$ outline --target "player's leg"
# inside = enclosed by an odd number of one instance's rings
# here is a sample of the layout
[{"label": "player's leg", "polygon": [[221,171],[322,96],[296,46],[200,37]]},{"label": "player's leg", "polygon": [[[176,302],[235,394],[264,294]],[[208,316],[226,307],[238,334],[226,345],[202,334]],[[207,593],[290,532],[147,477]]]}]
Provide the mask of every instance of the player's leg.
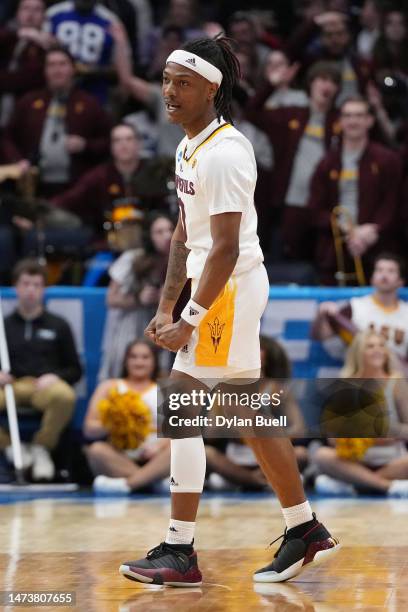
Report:
[{"label": "player's leg", "polygon": [[[171,500],[171,517],[165,541],[150,551],[144,559],[125,562],[120,568],[120,573],[129,579],[145,583],[187,587],[200,585],[202,581],[202,576],[197,564],[197,556],[193,547],[196,515],[204,483],[206,464],[206,459],[203,438],[199,435],[190,437],[171,439],[171,476],[170,480]],[[203,384],[182,372],[173,369],[169,378],[180,386],[183,392],[208,388]],[[200,407],[189,406],[187,413],[191,418],[200,413]]]},{"label": "player's leg", "polygon": [[255,582],[280,582],[290,579],[302,572],[304,568],[325,560],[339,550],[339,544],[316,518],[305,495],[298,468],[294,450],[289,439],[281,438],[253,438],[247,441],[252,448],[269,483],[276,493],[280,503],[286,526],[281,545],[270,564],[254,573]]}]

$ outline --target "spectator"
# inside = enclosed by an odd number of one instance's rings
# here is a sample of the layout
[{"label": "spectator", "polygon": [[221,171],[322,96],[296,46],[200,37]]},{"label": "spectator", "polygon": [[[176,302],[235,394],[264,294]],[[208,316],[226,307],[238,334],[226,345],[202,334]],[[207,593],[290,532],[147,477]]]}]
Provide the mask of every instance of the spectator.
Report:
[{"label": "spectator", "polygon": [[373,50],[380,33],[381,21],[382,16],[381,13],[378,0],[364,0],[360,15],[360,24],[362,27],[357,37],[356,44],[357,52],[360,57],[367,61],[372,60]]},{"label": "spectator", "polygon": [[271,70],[267,73],[268,82],[249,103],[247,118],[269,135],[274,150],[275,164],[272,185],[268,193],[273,193],[273,199],[267,211],[260,211],[260,222],[269,225],[268,221],[272,206],[276,207],[283,211],[281,240],[285,246],[285,255],[292,259],[307,259],[310,255],[310,251],[308,226],[310,217],[306,209],[310,180],[316,167],[338,133],[337,114],[333,107],[340,80],[339,72],[332,64],[322,62],[313,66],[308,73],[308,84],[310,95],[309,107],[284,107],[273,109],[264,108],[264,104],[276,87],[289,80],[297,68],[292,66],[287,69]]},{"label": "spectator", "polygon": [[385,70],[406,79],[408,72],[408,32],[405,12],[398,10],[392,9],[385,13],[383,24],[383,30],[375,45],[373,52],[373,57],[374,69],[377,73],[380,70]]},{"label": "spectator", "polygon": [[349,439],[347,445],[353,454],[345,457],[341,439],[330,440],[333,447],[322,447],[317,450],[314,458],[323,475],[317,477],[315,484],[317,491],[323,493],[356,493],[356,488],[383,493],[390,496],[408,497],[408,453],[403,440],[408,440],[408,411],[406,382],[400,378],[393,366],[392,356],[382,335],[369,331],[357,335],[348,351],[345,366],[342,371],[342,378],[358,378],[375,379],[382,388],[388,419],[389,437],[369,439],[363,437],[360,453],[355,439]]},{"label": "spectator", "polygon": [[[100,238],[103,234],[104,223],[109,219],[114,219],[116,214],[120,215],[121,210],[128,211],[129,219],[140,221],[149,210],[166,208],[165,197],[167,193],[167,176],[165,167],[163,172],[162,167],[155,162],[144,161],[140,159],[140,139],[132,125],[118,124],[111,131],[111,160],[94,168],[87,173],[69,190],[55,198],[53,202],[57,207],[74,212],[80,216],[83,223],[92,227],[95,235]],[[134,243],[138,243],[135,226]]]},{"label": "spectator", "polygon": [[400,258],[392,254],[380,253],[375,260],[371,284],[373,291],[370,295],[352,298],[345,306],[334,302],[321,302],[319,309],[319,314],[312,327],[312,335],[314,339],[326,342],[338,334],[349,345],[354,335],[359,331],[371,330],[384,335],[390,348],[401,360],[406,361],[408,357],[408,303],[398,298],[398,290],[404,285],[404,274]]},{"label": "spectator", "polygon": [[[346,15],[335,11],[331,11],[316,15],[313,19],[300,25],[288,42],[288,52],[292,60],[300,61],[303,71],[313,63],[320,60],[336,62],[341,74],[341,84],[339,94],[337,98],[337,105],[340,106],[341,102],[349,96],[364,92],[367,79],[369,75],[369,66],[357,57],[352,50],[352,40],[350,28]],[[320,44],[310,44],[317,37]]]},{"label": "spectator", "polygon": [[26,93],[43,85],[44,79],[43,75],[44,57],[44,52],[35,39],[36,33],[40,31],[44,20],[44,13],[45,9],[43,0],[19,0],[14,27],[7,26],[0,29],[0,125],[5,126],[10,118],[14,105],[15,99]]},{"label": "spectator", "polygon": [[247,120],[245,114],[245,108],[247,105],[248,97],[244,89],[237,85],[233,93],[232,110],[234,121],[234,125],[251,143],[254,149],[255,158],[257,163],[258,173],[264,171],[271,171],[274,164],[274,152],[270,140],[266,134],[252,123]]},{"label": "spectator", "polygon": [[282,50],[272,50],[268,56],[264,68],[266,80],[272,81],[277,83],[273,92],[265,102],[264,109],[274,109],[282,107],[307,107],[309,103],[308,97],[304,91],[299,89],[293,89],[289,86],[296,75],[297,64],[291,69],[288,56]]},{"label": "spectator", "polygon": [[44,197],[49,197],[64,190],[103,155],[108,151],[109,119],[95,99],[74,86],[75,69],[73,60],[68,51],[60,47],[51,47],[46,54],[45,76],[47,85],[45,89],[26,94],[17,104],[7,129],[6,135],[10,161],[25,159],[31,164],[39,165],[40,175],[39,193]]},{"label": "spectator", "polygon": [[159,301],[160,293],[164,280],[171,237],[174,229],[173,224],[168,217],[160,213],[155,213],[148,219],[146,234],[142,248],[126,251],[114,262],[109,271],[110,280],[107,296],[108,311],[104,334],[102,362],[99,374],[99,379],[118,377],[122,367],[123,359],[128,341],[130,336],[142,337],[147,325],[154,315]]},{"label": "spectator", "polygon": [[270,51],[269,47],[259,41],[256,26],[254,20],[247,12],[239,11],[232,15],[227,26],[227,35],[235,41],[238,51],[253,57],[257,76],[258,78],[261,74],[261,70],[267,59]]},{"label": "spectator", "polygon": [[[45,269],[35,261],[23,260],[16,265],[13,275],[17,296],[17,306],[15,311],[5,319],[5,328],[11,364],[11,372],[0,372],[0,385],[12,384],[17,404],[32,407],[43,414],[39,430],[35,433],[31,445],[25,445],[23,456],[25,467],[32,465],[32,476],[34,480],[52,480],[55,474],[55,467],[50,453],[56,448],[63,431],[71,419],[75,404],[75,392],[72,386],[81,378],[81,367],[70,327],[64,319],[47,311],[43,304],[46,276]],[[0,429],[0,448],[4,450],[7,458],[11,461],[12,453],[9,436]],[[6,408],[3,388],[0,392],[0,410]]]},{"label": "spectator", "polygon": [[[175,38],[176,32],[183,42],[203,37],[205,35],[201,26],[200,4],[195,0],[170,0],[170,2],[166,3],[167,11],[161,20],[161,25],[148,32],[145,41],[145,51],[143,57],[143,65],[148,69],[154,64],[153,72],[155,76],[161,75],[165,61],[169,53],[174,50]],[[152,71],[149,77],[153,77]]]},{"label": "spectator", "polygon": [[343,138],[341,146],[328,152],[318,166],[312,180],[308,208],[317,229],[315,260],[322,282],[333,285],[335,279],[336,261],[331,225],[332,208],[337,204],[343,207],[350,221],[345,218],[341,223],[346,239],[346,253],[350,265],[350,257],[364,256],[363,264],[370,265],[376,253],[385,249],[392,249],[394,245],[401,177],[401,166],[399,158],[394,152],[369,140],[369,131],[373,124],[373,118],[367,101],[359,96],[344,101],[341,107],[341,123]]},{"label": "spectator", "polygon": [[47,10],[47,29],[62,45],[66,46],[77,63],[77,69],[82,78],[82,84],[88,91],[96,96],[101,103],[105,104],[107,100],[109,78],[115,78],[119,74],[121,64],[127,64],[130,71],[131,56],[129,44],[123,25],[116,15],[103,6],[96,0],[72,0],[58,3]]},{"label": "spectator", "polygon": [[[100,383],[90,400],[83,427],[85,438],[93,440],[86,448],[86,455],[95,478],[93,486],[96,492],[118,492],[127,493],[151,485],[169,475],[170,465],[170,446],[168,440],[158,439],[155,427],[157,411],[157,398],[158,390],[156,382],[158,371],[157,353],[147,340],[136,340],[129,345],[125,354],[123,372],[121,376]],[[133,405],[139,404],[141,413],[150,413],[150,432],[140,445],[135,448],[117,449],[114,444],[116,431],[114,427],[110,428],[103,424],[101,413],[101,401],[114,403],[114,410],[118,405],[118,399],[126,402],[126,394]]]},{"label": "spectator", "polygon": [[[145,107],[145,111],[130,114],[124,118],[125,122],[134,125],[143,138],[148,152],[146,156],[152,156],[157,155],[173,159],[178,145],[182,138],[184,133],[179,126],[168,121],[165,105],[162,94],[161,83],[147,81],[130,73],[126,74],[123,70],[121,80],[128,93]],[[176,48],[182,46],[179,38],[174,47],[173,43],[166,51],[166,57]],[[160,80],[164,61],[161,59],[160,70]]]}]

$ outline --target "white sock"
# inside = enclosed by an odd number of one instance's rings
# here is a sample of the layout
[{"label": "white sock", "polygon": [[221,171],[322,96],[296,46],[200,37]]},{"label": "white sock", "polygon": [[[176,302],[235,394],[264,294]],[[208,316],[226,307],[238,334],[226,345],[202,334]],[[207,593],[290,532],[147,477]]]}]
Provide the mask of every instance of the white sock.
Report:
[{"label": "white sock", "polygon": [[170,519],[169,528],[165,540],[166,543],[171,544],[191,544],[194,538],[195,522],[179,521],[181,520]]},{"label": "white sock", "polygon": [[312,510],[309,502],[305,501],[304,503],[300,504],[290,507],[285,508],[281,508],[287,528],[290,529],[299,525],[306,522],[313,520]]}]

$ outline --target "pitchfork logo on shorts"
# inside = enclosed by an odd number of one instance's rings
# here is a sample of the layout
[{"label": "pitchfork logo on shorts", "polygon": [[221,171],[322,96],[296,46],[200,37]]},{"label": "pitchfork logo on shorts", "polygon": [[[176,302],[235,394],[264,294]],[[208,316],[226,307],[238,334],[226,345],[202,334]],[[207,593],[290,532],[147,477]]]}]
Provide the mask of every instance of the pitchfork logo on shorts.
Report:
[{"label": "pitchfork logo on shorts", "polygon": [[210,333],[214,348],[214,352],[216,353],[219,346],[224,327],[225,327],[225,323],[221,324],[220,323],[218,318],[217,316],[214,320],[213,324],[209,323],[208,324],[210,328]]}]

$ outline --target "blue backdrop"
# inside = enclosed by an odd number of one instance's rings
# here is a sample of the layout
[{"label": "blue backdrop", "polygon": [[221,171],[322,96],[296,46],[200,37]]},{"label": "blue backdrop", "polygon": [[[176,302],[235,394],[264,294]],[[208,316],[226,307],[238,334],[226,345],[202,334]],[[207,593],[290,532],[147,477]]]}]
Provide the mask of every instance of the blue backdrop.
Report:
[{"label": "blue backdrop", "polygon": [[[261,330],[263,334],[274,337],[283,343],[293,364],[293,376],[301,378],[314,378],[318,376],[331,376],[335,375],[341,362],[343,351],[342,344],[336,339],[327,342],[323,345],[310,339],[310,325],[316,315],[319,303],[323,301],[347,301],[353,296],[362,295],[370,292],[371,288],[340,289],[334,288],[270,287],[270,299],[263,318]],[[77,387],[78,403],[73,426],[80,427],[86,407],[87,401],[95,386],[100,359],[102,337],[106,311],[105,306],[105,288],[53,287],[46,290],[47,307],[53,312],[65,317],[71,325],[84,368],[85,374]],[[1,290],[4,314],[8,314],[14,306],[15,295],[12,289],[7,288]],[[408,300],[408,289],[401,290],[401,298]]]}]

